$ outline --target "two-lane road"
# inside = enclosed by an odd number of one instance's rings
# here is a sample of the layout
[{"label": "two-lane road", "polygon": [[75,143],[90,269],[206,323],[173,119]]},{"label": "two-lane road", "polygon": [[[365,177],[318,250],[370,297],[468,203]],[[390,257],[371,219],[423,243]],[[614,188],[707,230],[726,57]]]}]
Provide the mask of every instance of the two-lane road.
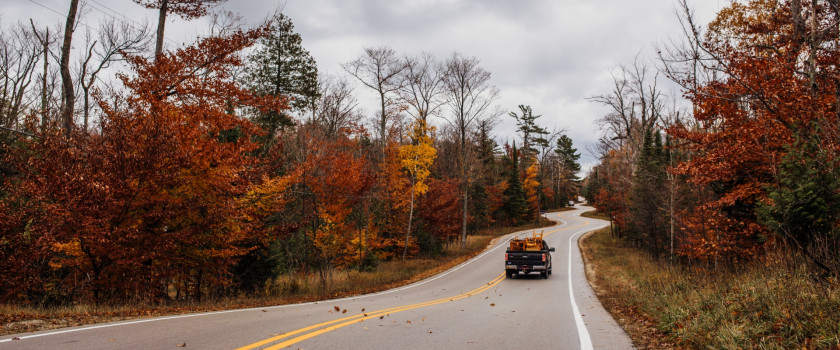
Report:
[{"label": "two-lane road", "polygon": [[[182,345],[195,349],[372,349],[485,349],[510,348],[585,349],[593,348],[616,349],[633,348],[630,340],[600,305],[585,279],[577,241],[581,234],[605,226],[603,221],[578,217],[586,209],[578,208],[573,211],[548,214],[560,224],[545,229],[546,241],[555,248],[553,275],[544,280],[536,274],[510,279],[504,279],[504,252],[508,237],[501,239],[492,247],[477,257],[446,272],[411,285],[375,294],[321,302],[154,318],[0,337],[0,349],[170,349]],[[529,230],[517,234],[530,235]]]}]

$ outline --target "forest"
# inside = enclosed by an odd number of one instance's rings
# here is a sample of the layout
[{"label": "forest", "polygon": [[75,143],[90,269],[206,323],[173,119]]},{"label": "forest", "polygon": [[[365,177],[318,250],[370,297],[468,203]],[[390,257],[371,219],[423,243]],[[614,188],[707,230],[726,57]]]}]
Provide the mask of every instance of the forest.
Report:
[{"label": "forest", "polygon": [[[840,8],[836,0],[751,0],[734,2],[724,7],[707,27],[697,23],[687,1],[679,1],[681,38],[657,46],[657,57],[639,57],[633,64],[615,68],[613,90],[590,98],[610,111],[599,119],[604,133],[599,146],[600,161],[587,178],[584,193],[596,207],[611,218],[611,233],[660,261],[713,271],[734,271],[755,260],[778,266],[789,260],[803,263],[818,282],[835,283],[840,275],[840,236],[838,178],[840,127]],[[667,95],[663,78],[679,85],[682,96]],[[684,97],[688,104],[678,103]]]},{"label": "forest", "polygon": [[[322,75],[290,18],[279,12],[257,25],[247,25],[235,14],[208,11],[221,0],[134,0],[137,7],[159,11],[160,22],[155,30],[108,19],[95,28],[78,25],[84,13],[78,0],[70,0],[65,23],[47,24],[25,21],[0,24],[0,238],[0,303],[42,306],[82,303],[151,303],[259,293],[281,274],[317,275],[326,282],[334,270],[373,270],[382,262],[439,256],[445,247],[458,247],[480,229],[535,222],[544,210],[562,207],[579,196],[579,153],[564,132],[539,125],[540,114],[527,105],[498,106],[499,91],[478,58],[456,52],[440,59],[428,53],[398,53],[387,46],[360,48],[357,59],[342,64],[343,75]],[[190,20],[209,16],[210,28],[194,42],[168,49],[164,34],[167,15]],[[513,118],[520,139],[500,146],[493,131],[501,118]],[[376,110],[362,111],[355,84],[374,93]],[[821,69],[814,79],[828,79]]]}]

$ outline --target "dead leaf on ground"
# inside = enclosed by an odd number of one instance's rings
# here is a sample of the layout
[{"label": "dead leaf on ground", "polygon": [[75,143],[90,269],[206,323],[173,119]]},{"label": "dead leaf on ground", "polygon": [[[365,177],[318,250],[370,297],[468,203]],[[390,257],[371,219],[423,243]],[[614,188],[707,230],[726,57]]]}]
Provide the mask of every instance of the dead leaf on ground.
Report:
[{"label": "dead leaf on ground", "polygon": [[491,303],[490,306],[493,307],[495,306],[495,303]]},{"label": "dead leaf on ground", "polygon": [[409,320],[407,320],[407,324],[411,324],[411,321]]},{"label": "dead leaf on ground", "polygon": [[336,306],[334,306],[334,310],[336,311],[340,311],[341,310],[340,307]]},{"label": "dead leaf on ground", "polygon": [[178,347],[186,347],[186,343],[184,342],[185,343],[175,346]]},{"label": "dead leaf on ground", "polygon": [[342,314],[346,313],[347,311],[347,309],[343,309],[345,310],[342,310]]}]

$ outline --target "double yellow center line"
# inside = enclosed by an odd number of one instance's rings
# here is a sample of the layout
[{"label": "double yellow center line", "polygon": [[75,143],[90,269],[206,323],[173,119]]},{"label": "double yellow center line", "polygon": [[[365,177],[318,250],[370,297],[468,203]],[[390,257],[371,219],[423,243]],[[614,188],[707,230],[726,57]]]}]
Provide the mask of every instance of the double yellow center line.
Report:
[{"label": "double yellow center line", "polygon": [[403,311],[445,303],[467,298],[473,295],[481,293],[491,288],[500,283],[506,276],[502,273],[491,281],[474,290],[451,297],[445,298],[419,303],[395,307],[346,317],[310,326],[286,333],[251,344],[237,349],[238,350],[245,350],[252,349],[288,338],[303,333],[310,332],[284,341],[267,348],[267,350],[279,349],[334,330],[369,319]]},{"label": "double yellow center line", "polygon": [[[505,274],[503,273],[489,282],[471,291],[454,296],[425,302],[394,307],[366,313],[349,316],[317,324],[279,335],[251,344],[239,348],[236,350],[249,350],[280,341],[283,341],[264,349],[269,350],[280,349],[311,338],[337,329],[373,318],[380,317],[393,313],[435,305],[467,298],[473,295],[479,294],[495,286],[505,279]],[[558,231],[573,229],[587,225],[589,222],[584,220],[584,224],[552,230],[543,236],[547,236]]]}]

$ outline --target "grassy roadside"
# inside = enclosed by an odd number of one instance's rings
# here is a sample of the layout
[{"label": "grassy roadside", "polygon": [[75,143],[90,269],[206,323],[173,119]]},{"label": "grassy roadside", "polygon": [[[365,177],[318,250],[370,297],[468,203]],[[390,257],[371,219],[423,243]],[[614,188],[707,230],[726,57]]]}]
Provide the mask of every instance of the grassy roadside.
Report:
[{"label": "grassy roadside", "polygon": [[642,252],[623,246],[621,242],[610,236],[608,228],[584,236],[580,243],[586,264],[587,277],[603,305],[624,328],[639,349],[748,349],[840,349],[840,287],[815,283],[805,271],[794,264],[768,258],[766,262],[751,264],[736,272],[689,271],[682,268],[669,268],[667,264],[650,260]]},{"label": "grassy roadside", "polygon": [[332,277],[327,286],[321,283],[317,273],[294,277],[282,275],[270,289],[269,296],[229,298],[198,303],[174,303],[170,305],[92,305],[84,304],[47,308],[24,307],[12,305],[0,305],[0,335],[19,333],[83,325],[88,324],[194,312],[201,312],[253,307],[261,307],[329,299],[375,292],[409,284],[434,275],[453,267],[481,253],[494,240],[504,235],[518,231],[550,226],[555,224],[546,220],[538,224],[484,230],[475,235],[468,236],[466,249],[462,249],[456,245],[447,248],[440,257],[410,259],[404,263],[397,261],[381,263],[375,271],[361,272],[354,270],[337,270],[332,272]]}]

